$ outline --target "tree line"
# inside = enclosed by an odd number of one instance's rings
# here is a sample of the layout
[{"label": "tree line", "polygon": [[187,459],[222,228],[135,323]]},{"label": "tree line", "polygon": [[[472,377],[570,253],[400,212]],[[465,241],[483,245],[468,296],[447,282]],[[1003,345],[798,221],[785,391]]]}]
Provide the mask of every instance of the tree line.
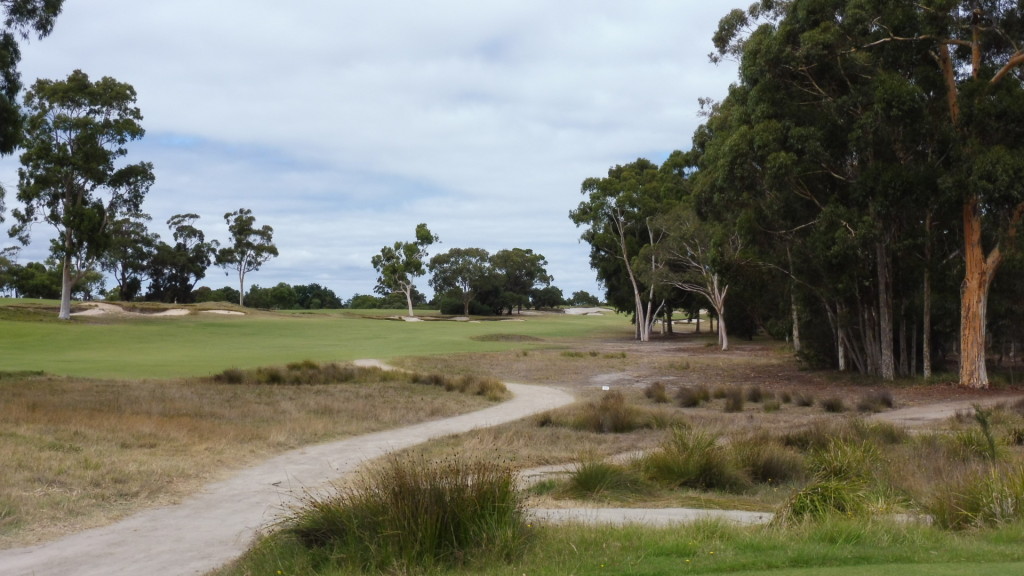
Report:
[{"label": "tree line", "polygon": [[715,34],[713,60],[736,59],[740,77],[721,102],[702,101],[706,121],[695,131],[689,151],[674,153],[661,167],[641,158],[583,183],[584,202],[570,214],[591,246],[591,262],[605,286],[609,302],[635,315],[638,339],[646,339],[654,317],[696,296],[721,318],[722,349],[728,347],[726,328],[746,336],[758,329],[788,340],[809,363],[891,379],[916,374],[927,377],[945,359],[957,360],[961,386],[988,387],[986,358],[1014,357],[1024,324],[1022,260],[1018,233],[1024,205],[1024,19],[1018,3],[1001,1],[764,0],[724,16]]}]

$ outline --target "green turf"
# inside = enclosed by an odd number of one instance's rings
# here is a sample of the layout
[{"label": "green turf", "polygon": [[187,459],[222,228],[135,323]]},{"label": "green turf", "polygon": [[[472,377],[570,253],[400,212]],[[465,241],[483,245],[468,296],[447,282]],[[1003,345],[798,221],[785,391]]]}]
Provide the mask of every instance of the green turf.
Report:
[{"label": "green turf", "polygon": [[[458,353],[487,352],[555,345],[561,340],[608,334],[629,337],[629,322],[625,316],[577,316],[563,315],[523,316],[521,321],[484,321],[477,323],[445,321],[407,322],[363,317],[351,311],[308,314],[282,314],[256,313],[246,316],[207,314],[165,317],[131,317],[114,320],[109,317],[76,317],[67,322],[51,321],[56,313],[26,312],[22,300],[2,299],[0,308],[5,308],[0,325],[0,371],[41,370],[52,374],[110,378],[159,378],[213,374],[230,367],[251,368],[308,359],[320,362],[340,362],[363,358],[387,359],[396,357]],[[492,338],[504,334],[529,336],[538,340]]]}]

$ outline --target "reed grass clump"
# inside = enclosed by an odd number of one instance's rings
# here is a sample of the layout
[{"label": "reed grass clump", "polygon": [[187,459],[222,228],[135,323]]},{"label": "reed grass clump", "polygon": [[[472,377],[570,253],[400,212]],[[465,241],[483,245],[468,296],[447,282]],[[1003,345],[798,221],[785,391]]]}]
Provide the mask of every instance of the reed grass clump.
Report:
[{"label": "reed grass clump", "polygon": [[731,492],[739,492],[749,487],[750,482],[736,463],[725,446],[719,444],[717,436],[703,431],[690,428],[675,428],[669,438],[661,445],[660,449],[643,457],[639,464],[649,478],[660,484],[672,487],[685,487],[706,490],[721,490]]},{"label": "reed grass clump", "polygon": [[994,527],[1024,520],[1024,466],[1001,466],[993,465],[971,468],[966,470],[952,479],[937,486],[930,498],[925,504],[925,511],[931,515],[936,526],[948,529],[958,530],[972,528]]},{"label": "reed grass clump", "polygon": [[509,464],[490,461],[467,461],[459,458],[431,461],[390,456],[379,466],[364,473],[355,484],[328,496],[309,496],[285,523],[285,533],[321,558],[324,564],[337,564],[347,568],[380,573],[414,573],[500,561],[511,561],[523,552],[528,542],[525,504],[515,488],[515,472]]},{"label": "reed grass clump", "polygon": [[644,393],[646,397],[656,403],[668,403],[669,401],[667,389],[664,383],[659,380],[648,385],[645,389]]},{"label": "reed grass clump", "polygon": [[608,462],[592,457],[586,457],[576,464],[570,475],[564,493],[569,496],[577,498],[582,497],[628,496],[647,492],[649,487],[644,478],[634,469],[630,467]]}]

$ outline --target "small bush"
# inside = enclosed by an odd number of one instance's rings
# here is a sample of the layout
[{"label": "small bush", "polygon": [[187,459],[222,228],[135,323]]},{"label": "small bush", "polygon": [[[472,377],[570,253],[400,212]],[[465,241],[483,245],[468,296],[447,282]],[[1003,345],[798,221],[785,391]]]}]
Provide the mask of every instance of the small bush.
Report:
[{"label": "small bush", "polygon": [[746,391],[746,400],[752,403],[760,403],[765,399],[765,395],[763,391],[760,386],[751,386]]},{"label": "small bush", "polygon": [[1008,468],[997,466],[987,466],[983,469],[974,469],[951,481],[939,486],[934,495],[926,505],[926,510],[933,518],[936,525],[948,529],[958,529],[992,527],[1024,520],[1024,467]]},{"label": "small bush", "polygon": [[793,397],[793,402],[795,406],[802,407],[810,407],[815,404],[815,400],[814,396],[806,393],[801,392],[797,392]]},{"label": "small bush", "polygon": [[749,487],[749,480],[731,458],[726,449],[718,444],[716,436],[692,429],[676,428],[669,439],[656,451],[645,456],[640,464],[649,478],[656,482],[673,487],[685,487],[709,490],[741,491]]},{"label": "small bush", "polygon": [[725,399],[724,412],[731,413],[742,412],[744,408],[744,399],[743,390],[739,388],[732,388],[728,390]]},{"label": "small bush", "polygon": [[588,458],[577,464],[570,476],[567,491],[570,496],[577,497],[591,497],[634,494],[646,491],[646,484],[641,476],[627,467]]},{"label": "small bush", "polygon": [[654,428],[654,422],[649,413],[640,410],[628,404],[621,392],[616,390],[605,393],[599,402],[587,404],[575,420],[573,427],[577,429],[599,433],[625,433],[644,428]]},{"label": "small bush", "polygon": [[460,566],[486,560],[510,561],[521,553],[527,540],[526,508],[515,488],[515,472],[506,464],[482,461],[468,462],[457,459],[433,462],[414,459],[402,460],[392,456],[379,467],[364,474],[353,487],[324,498],[310,496],[286,523],[288,532],[307,548],[323,551],[328,561],[354,569],[385,573],[408,573]]},{"label": "small bush", "polygon": [[775,441],[758,436],[734,443],[734,451],[738,464],[745,470],[751,481],[758,484],[781,484],[806,478],[807,470],[804,457],[798,452],[793,449],[781,445]]},{"label": "small bush", "polygon": [[708,393],[706,387],[688,387],[684,386],[679,389],[676,395],[676,400],[681,407],[687,408],[696,407],[708,400],[707,395]]},{"label": "small bush", "polygon": [[857,404],[858,411],[863,412],[870,412],[874,413],[881,412],[887,409],[892,409],[895,405],[893,397],[890,391],[886,390],[881,390],[870,393],[860,398]]},{"label": "small bush", "polygon": [[860,482],[831,479],[815,482],[796,493],[776,515],[774,522],[785,525],[805,520],[822,520],[836,514],[851,516],[860,516],[869,510],[870,497],[866,486]]},{"label": "small bush", "polygon": [[245,374],[242,370],[235,368],[230,368],[225,370],[220,374],[214,376],[213,378],[215,382],[230,384],[242,384],[245,380]]},{"label": "small bush", "polygon": [[779,395],[779,400],[784,404],[788,404],[792,403],[793,399],[791,393],[788,391],[782,391]]},{"label": "small bush", "polygon": [[650,384],[646,387],[644,392],[646,397],[656,403],[668,403],[669,401],[666,387],[663,382],[658,381]]},{"label": "small bush", "polygon": [[820,400],[820,405],[825,412],[834,413],[841,413],[847,410],[846,406],[842,398],[835,396]]}]

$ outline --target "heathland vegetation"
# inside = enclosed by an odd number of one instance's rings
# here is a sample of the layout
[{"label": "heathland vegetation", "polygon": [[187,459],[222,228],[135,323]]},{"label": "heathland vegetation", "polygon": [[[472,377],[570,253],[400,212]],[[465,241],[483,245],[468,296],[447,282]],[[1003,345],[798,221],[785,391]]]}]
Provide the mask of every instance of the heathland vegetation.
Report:
[{"label": "heathland vegetation", "polygon": [[[199,486],[284,449],[485,406],[502,394],[496,378],[570,387],[580,402],[518,422],[448,437],[367,465],[355,478],[339,478],[336,490],[309,496],[224,574],[432,572],[563,574],[568,573],[803,573],[829,565],[833,573],[959,573],[996,574],[1021,569],[1022,444],[1024,415],[1007,390],[969,394],[947,384],[878,386],[877,380],[802,370],[785,347],[765,339],[738,343],[730,354],[716,351],[714,334],[694,334],[686,325],[645,345],[632,342],[632,328],[623,316],[538,315],[511,322],[401,321],[355,312],[207,314],[196,308],[182,316],[132,315],[75,316],[69,324],[52,320],[54,303],[3,302],[4,346],[22,366],[0,378],[0,449],[6,456],[0,500],[0,532],[6,547],[116,520],[142,507],[173,502]],[[750,528],[706,520],[686,527],[555,525],[532,515],[531,508],[614,507],[682,507],[755,511],[774,521]],[[966,401],[957,417],[908,432],[895,409],[954,400]],[[70,330],[79,331],[78,345],[37,350],[22,340],[46,341]],[[347,362],[362,357],[385,357],[408,374],[354,367]],[[214,347],[223,357],[201,352]]]}]

